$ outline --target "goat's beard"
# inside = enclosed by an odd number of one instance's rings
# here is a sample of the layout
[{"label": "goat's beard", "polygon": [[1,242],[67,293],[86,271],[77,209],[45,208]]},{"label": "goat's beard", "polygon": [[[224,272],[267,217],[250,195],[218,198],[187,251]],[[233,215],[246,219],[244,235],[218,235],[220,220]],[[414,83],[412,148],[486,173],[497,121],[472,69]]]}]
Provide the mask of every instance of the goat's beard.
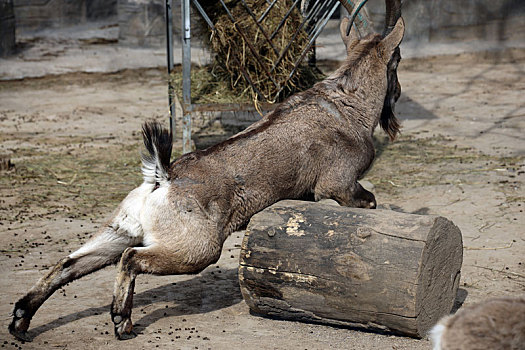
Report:
[{"label": "goat's beard", "polygon": [[383,130],[388,134],[391,140],[394,140],[399,131],[401,126],[399,121],[396,117],[394,111],[395,113],[395,103],[397,99],[395,94],[386,96],[380,118],[380,125]]},{"label": "goat's beard", "polygon": [[397,69],[395,69],[390,72],[389,71],[387,90],[380,118],[380,124],[382,128],[389,136],[390,140],[394,140],[399,131],[401,126],[399,121],[395,115],[395,104],[398,100],[401,94],[401,87],[397,78]]},{"label": "goat's beard", "polygon": [[394,140],[401,126],[399,121],[395,115],[395,105],[401,94],[401,88],[397,76],[397,67],[401,58],[399,46],[397,47],[394,52],[387,66],[388,67],[387,74],[387,90],[381,114],[380,119],[380,125],[384,131],[388,134],[391,140]]}]

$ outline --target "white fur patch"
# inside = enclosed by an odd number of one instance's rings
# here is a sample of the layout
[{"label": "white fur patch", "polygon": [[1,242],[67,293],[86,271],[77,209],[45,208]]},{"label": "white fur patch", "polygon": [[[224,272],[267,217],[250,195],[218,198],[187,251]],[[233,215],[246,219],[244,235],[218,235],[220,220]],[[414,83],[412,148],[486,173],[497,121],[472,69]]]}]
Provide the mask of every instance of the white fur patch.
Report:
[{"label": "white fur patch", "polygon": [[154,159],[149,159],[143,158],[142,161],[142,165],[141,169],[143,176],[144,181],[147,183],[154,184],[156,181],[156,162],[152,160]]},{"label": "white fur patch", "polygon": [[155,185],[150,183],[145,182],[131,191],[121,203],[118,208],[113,218],[107,226],[101,228],[98,234],[76,251],[69,255],[72,258],[78,258],[83,256],[97,254],[98,251],[105,251],[109,253],[108,249],[115,250],[115,254],[101,254],[101,256],[120,254],[126,247],[133,246],[140,244],[147,246],[154,244],[155,240],[151,233],[155,220],[158,215],[158,211],[166,208],[168,190],[169,186],[160,187],[153,191]]},{"label": "white fur patch", "polygon": [[158,212],[163,210],[168,203],[167,198],[168,191],[169,187],[160,187],[148,195],[145,201],[140,213],[140,223],[141,223],[144,235],[143,236],[143,245],[147,246],[151,245],[155,243],[155,239],[151,234],[156,220],[158,220]]},{"label": "white fur patch", "polygon": [[441,322],[437,324],[430,330],[429,335],[431,340],[433,344],[433,350],[440,350],[442,349],[441,344],[441,340],[443,335],[446,328],[445,324],[444,326]]},{"label": "white fur patch", "polygon": [[166,186],[169,185],[169,176],[164,167],[162,166],[160,158],[158,154],[157,148],[153,143],[154,154],[149,157],[142,157],[142,171],[144,182],[149,184],[153,184],[158,183],[162,186]]},{"label": "white fur patch", "polygon": [[77,259],[81,257],[90,255],[95,256],[99,256],[102,258],[109,256],[120,255],[125,248],[139,243],[136,238],[121,235],[117,235],[109,226],[106,229],[85,244],[77,250],[69,255],[70,258]]},{"label": "white fur patch", "polygon": [[127,235],[131,237],[143,237],[143,231],[141,221],[141,214],[144,208],[144,205],[149,195],[152,193],[153,185],[149,183],[144,183],[129,193],[127,197],[123,200],[117,214],[112,222],[112,226],[116,229],[117,234],[122,235]]}]

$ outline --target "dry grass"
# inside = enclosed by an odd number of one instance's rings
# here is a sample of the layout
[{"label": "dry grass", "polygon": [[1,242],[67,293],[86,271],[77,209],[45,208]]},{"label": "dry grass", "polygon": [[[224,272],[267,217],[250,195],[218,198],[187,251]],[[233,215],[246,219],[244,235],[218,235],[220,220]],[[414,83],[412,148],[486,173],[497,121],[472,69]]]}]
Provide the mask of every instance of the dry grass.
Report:
[{"label": "dry grass", "polygon": [[[231,88],[228,80],[213,74],[212,67],[208,66],[200,67],[194,66],[191,70],[191,101],[195,104],[208,104],[215,103],[219,104],[238,103],[248,103],[252,102],[252,96],[249,88],[239,91]],[[181,102],[182,100],[182,72],[179,65],[172,73],[171,78],[173,89]]]},{"label": "dry grass", "polygon": [[[308,43],[307,33],[302,29],[294,39],[296,31],[303,19],[296,6],[289,17],[279,29],[279,25],[292,4],[291,0],[278,1],[261,23],[261,28],[270,36],[275,30],[277,33],[271,40],[273,47],[269,44],[266,37],[244,7],[240,1],[229,0],[225,2],[236,21],[235,26],[220,4],[214,1],[204,1],[203,5],[214,23],[216,30],[211,34],[209,44],[214,56],[214,62],[208,70],[215,81],[224,81],[238,98],[234,102],[239,102],[239,98],[246,102],[254,101],[260,98],[242,73],[243,69],[256,88],[268,102],[276,102],[297,92],[309,88],[316,82],[324,77],[317,68],[302,64],[292,78],[288,77],[303,49]],[[268,3],[263,0],[245,0],[248,6],[258,19],[268,7]],[[274,64],[281,58],[280,63],[272,70]],[[240,34],[237,28],[241,30],[245,35]],[[292,39],[293,43],[285,50]]]},{"label": "dry grass", "polygon": [[400,193],[407,188],[415,188],[435,185],[456,184],[473,184],[488,181],[488,173],[497,173],[504,169],[517,170],[518,164],[524,161],[523,157],[498,157],[482,153],[471,148],[459,147],[453,144],[453,140],[440,135],[427,138],[418,138],[402,135],[393,142],[389,142],[386,136],[382,133],[375,136],[376,160],[366,176],[369,181],[373,183],[378,190],[394,195]]},{"label": "dry grass", "polygon": [[68,151],[32,148],[19,148],[12,157],[15,167],[8,171],[3,171],[0,179],[3,201],[0,202],[0,221],[13,223],[22,220],[30,220],[34,218],[50,218],[60,212],[62,216],[72,218],[83,217],[97,218],[106,217],[131,190],[141,183],[142,177],[140,170],[140,142],[133,145],[110,145],[104,148],[83,146],[89,143],[89,139],[82,140],[75,144],[68,143]]}]

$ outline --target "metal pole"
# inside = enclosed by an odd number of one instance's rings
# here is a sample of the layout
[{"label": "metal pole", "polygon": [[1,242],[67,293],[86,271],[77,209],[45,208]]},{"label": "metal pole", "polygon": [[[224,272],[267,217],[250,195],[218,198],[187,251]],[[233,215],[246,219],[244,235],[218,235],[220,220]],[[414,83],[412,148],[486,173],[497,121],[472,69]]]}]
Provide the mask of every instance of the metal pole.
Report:
[{"label": "metal pole", "polygon": [[181,0],[181,8],[183,29],[182,34],[182,71],[183,75],[182,98],[183,122],[182,120],[183,143],[183,153],[191,152],[191,93],[191,78],[190,74],[191,70],[191,46],[190,41],[191,35],[190,31],[191,27],[190,20],[190,5],[189,0]]},{"label": "metal pole", "polygon": [[173,140],[175,136],[175,105],[173,100],[174,95],[174,91],[171,79],[171,73],[173,69],[174,65],[173,49],[172,22],[172,0],[166,0],[166,24],[167,52],[168,80],[168,86],[169,108],[170,117],[169,115],[170,134],[171,134]]}]

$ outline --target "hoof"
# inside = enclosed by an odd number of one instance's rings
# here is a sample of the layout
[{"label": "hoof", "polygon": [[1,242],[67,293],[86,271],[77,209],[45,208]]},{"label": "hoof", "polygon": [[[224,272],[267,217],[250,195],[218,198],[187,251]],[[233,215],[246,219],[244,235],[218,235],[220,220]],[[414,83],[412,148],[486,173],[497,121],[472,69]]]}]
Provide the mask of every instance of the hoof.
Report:
[{"label": "hoof", "polygon": [[127,340],[135,338],[138,335],[133,331],[129,332],[131,333],[124,333],[116,336],[120,340]]},{"label": "hoof", "polygon": [[32,340],[27,334],[27,330],[29,326],[30,320],[25,318],[20,318],[15,316],[12,321],[8,328],[10,333],[11,334],[19,340],[26,342],[31,342]]},{"label": "hoof", "polygon": [[134,338],[138,335],[133,331],[133,326],[130,318],[125,318],[124,320],[121,316],[117,315],[112,317],[115,324],[114,328],[115,332],[115,336],[120,340],[126,340]]}]

